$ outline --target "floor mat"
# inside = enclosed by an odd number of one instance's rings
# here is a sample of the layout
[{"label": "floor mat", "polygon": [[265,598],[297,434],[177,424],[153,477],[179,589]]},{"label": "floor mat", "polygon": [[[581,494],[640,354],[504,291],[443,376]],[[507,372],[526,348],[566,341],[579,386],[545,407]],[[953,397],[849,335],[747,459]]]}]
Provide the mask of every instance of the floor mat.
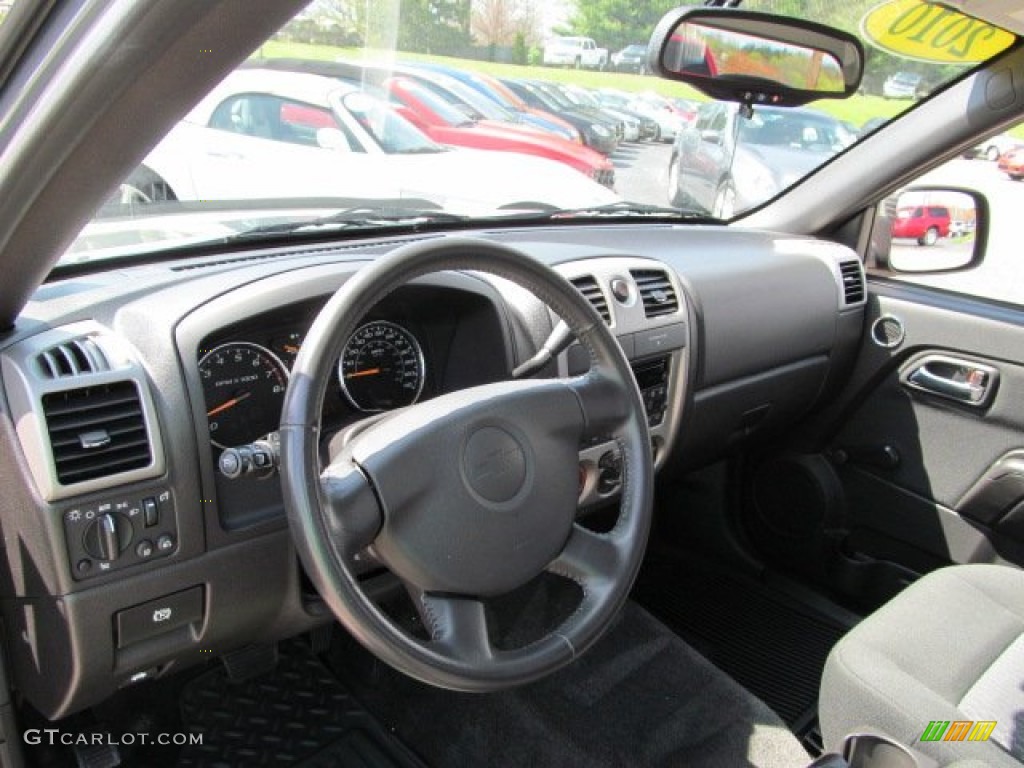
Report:
[{"label": "floor mat", "polygon": [[667,628],[633,603],[628,604],[609,633],[572,665],[540,682],[512,690],[488,694],[462,694],[426,686],[391,670],[354,645],[339,642],[332,652],[333,663],[370,710],[434,768],[462,768],[466,766],[592,768],[619,766],[763,766],[773,768],[803,768],[810,760],[798,741],[773,712],[687,646]]},{"label": "floor mat", "polygon": [[232,682],[223,668],[213,669],[189,683],[182,692],[181,713],[186,730],[203,736],[203,744],[186,746],[178,757],[178,768],[224,768],[260,766],[293,766],[297,768],[398,768],[423,765],[394,738],[388,734],[340,684],[329,670],[299,640],[282,643],[276,670],[243,682]]},{"label": "floor mat", "polygon": [[682,563],[660,561],[645,565],[634,593],[635,598],[709,660],[765,702],[793,728],[810,722],[816,705],[823,666],[830,649],[847,630],[846,626],[812,608],[754,581],[689,564],[681,557]]}]

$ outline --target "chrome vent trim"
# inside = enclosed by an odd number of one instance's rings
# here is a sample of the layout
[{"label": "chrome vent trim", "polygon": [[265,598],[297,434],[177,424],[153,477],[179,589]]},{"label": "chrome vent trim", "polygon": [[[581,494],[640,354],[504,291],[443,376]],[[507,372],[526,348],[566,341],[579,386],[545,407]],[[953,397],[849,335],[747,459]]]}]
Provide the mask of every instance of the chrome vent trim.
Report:
[{"label": "chrome vent trim", "polygon": [[597,311],[602,318],[606,325],[611,325],[611,316],[607,299],[596,279],[591,275],[585,275],[569,280]]},{"label": "chrome vent trim", "polygon": [[677,313],[679,309],[679,301],[674,287],[666,271],[655,269],[647,270],[633,269],[630,273],[637,286],[641,298],[646,318],[660,317]]}]

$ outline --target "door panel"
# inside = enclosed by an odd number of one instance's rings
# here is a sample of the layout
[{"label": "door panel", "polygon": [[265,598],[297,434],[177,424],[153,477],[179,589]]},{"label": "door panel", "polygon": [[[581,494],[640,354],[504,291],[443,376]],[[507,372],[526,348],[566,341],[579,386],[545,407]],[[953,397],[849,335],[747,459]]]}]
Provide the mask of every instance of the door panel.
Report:
[{"label": "door panel", "polygon": [[[828,452],[841,484],[845,503],[842,521],[845,551],[890,560],[920,572],[950,562],[1024,562],[1024,460],[1024,427],[1024,312],[883,281],[872,281],[865,338],[855,371],[840,402],[821,417],[818,426],[828,437]],[[878,318],[888,318],[876,328]]]}]

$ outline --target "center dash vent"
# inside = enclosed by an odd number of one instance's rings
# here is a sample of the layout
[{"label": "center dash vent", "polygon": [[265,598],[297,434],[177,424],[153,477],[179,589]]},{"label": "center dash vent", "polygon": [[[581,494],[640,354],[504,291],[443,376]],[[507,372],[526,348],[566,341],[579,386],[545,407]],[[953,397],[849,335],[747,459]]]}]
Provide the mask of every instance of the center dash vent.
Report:
[{"label": "center dash vent", "polygon": [[597,281],[593,276],[587,275],[571,279],[570,281],[597,311],[607,325],[611,325],[611,318],[607,300]]},{"label": "center dash vent", "polygon": [[865,284],[860,262],[855,260],[848,260],[840,263],[839,267],[845,304],[850,305],[857,304],[865,300]]},{"label": "center dash vent", "polygon": [[646,317],[651,318],[673,314],[677,312],[679,308],[678,299],[674,288],[666,273],[661,270],[631,270],[631,274],[636,284],[641,297]]},{"label": "center dash vent", "polygon": [[83,337],[61,343],[44,350],[36,357],[44,378],[57,379],[110,370],[109,361],[101,348],[92,338]]},{"label": "center dash vent", "polygon": [[62,485],[70,485],[146,467],[152,462],[152,453],[144,414],[137,385],[130,381],[118,382],[47,394],[42,399],[44,412],[57,478]]}]

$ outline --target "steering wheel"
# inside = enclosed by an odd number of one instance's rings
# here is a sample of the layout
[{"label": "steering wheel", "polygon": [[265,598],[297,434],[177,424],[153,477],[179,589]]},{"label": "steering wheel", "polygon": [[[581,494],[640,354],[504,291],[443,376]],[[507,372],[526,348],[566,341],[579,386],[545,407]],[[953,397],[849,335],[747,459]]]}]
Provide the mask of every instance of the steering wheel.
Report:
[{"label": "steering wheel", "polygon": [[[399,248],[357,272],[329,300],[312,325],[295,362],[285,399],[280,430],[282,485],[290,528],[306,571],[337,618],[372,653],[399,670],[426,683],[462,691],[494,691],[535,680],[566,665],[595,642],[625,602],[643,556],[652,517],[652,463],[645,413],[627,359],[598,314],[565,278],[519,251],[489,241],[444,237]],[[440,270],[469,270],[502,276],[531,291],[566,321],[591,358],[589,373],[575,378],[499,382],[447,394],[390,414],[360,433],[323,468],[319,457],[320,417],[327,388],[345,343],[365,315],[388,294],[411,280]],[[491,643],[483,600],[511,592],[546,571],[575,581],[583,591],[575,613],[540,639],[522,648],[499,650]],[[594,438],[614,440],[623,461],[618,518],[610,532],[597,533],[576,524],[580,448]],[[431,637],[426,641],[403,629],[367,596],[354,572],[352,557],[372,544],[374,554],[405,584]]]}]

